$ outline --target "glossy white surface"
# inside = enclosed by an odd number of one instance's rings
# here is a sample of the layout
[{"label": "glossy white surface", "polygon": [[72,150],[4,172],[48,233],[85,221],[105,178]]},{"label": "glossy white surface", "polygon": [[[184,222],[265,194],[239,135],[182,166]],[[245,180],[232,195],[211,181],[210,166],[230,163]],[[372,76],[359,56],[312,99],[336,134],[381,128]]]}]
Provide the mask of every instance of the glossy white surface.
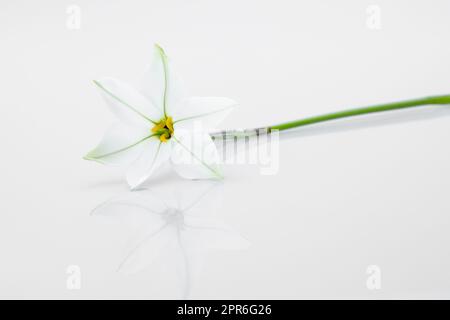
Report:
[{"label": "glossy white surface", "polygon": [[[121,171],[82,160],[82,156],[95,145],[113,119],[90,80],[107,75],[137,84],[154,41],[164,46],[195,95],[229,96],[242,104],[223,124],[224,128],[254,127],[364,105],[450,92],[449,1],[375,1],[381,10],[381,30],[371,30],[366,26],[368,1],[230,1],[74,1],[81,9],[81,29],[69,30],[66,25],[68,2],[48,1],[3,1],[0,5],[0,38],[3,44],[0,63],[2,160],[0,170],[0,297],[5,298],[450,298],[449,212],[450,168],[450,119],[446,107],[393,115],[396,121],[377,116],[346,122],[344,132],[333,124],[282,137],[279,147],[279,169],[276,175],[262,175],[256,165],[226,165],[226,180],[200,201],[193,219],[163,208],[158,215],[136,207],[136,202],[148,206],[168,197],[172,203],[168,208],[198,199],[209,183],[182,181],[173,174],[162,174],[147,186],[151,191],[129,193]],[[367,289],[368,266],[377,265],[381,271],[381,289]],[[67,268],[73,264],[81,270],[81,288],[69,291]],[[125,207],[109,202],[90,215],[95,207],[114,197],[127,200]],[[147,240],[147,236],[165,225],[161,232]],[[155,200],[145,193],[161,195]]]}]

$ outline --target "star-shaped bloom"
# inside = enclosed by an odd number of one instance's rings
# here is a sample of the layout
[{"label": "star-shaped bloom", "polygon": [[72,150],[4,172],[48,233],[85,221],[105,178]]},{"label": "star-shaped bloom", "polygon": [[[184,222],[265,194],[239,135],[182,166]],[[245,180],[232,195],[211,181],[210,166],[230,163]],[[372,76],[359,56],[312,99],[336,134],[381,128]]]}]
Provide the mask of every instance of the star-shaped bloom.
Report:
[{"label": "star-shaped bloom", "polygon": [[128,184],[133,188],[139,187],[164,164],[171,163],[175,171],[184,178],[195,179],[222,178],[219,166],[219,157],[215,145],[207,131],[215,128],[226,116],[232,108],[236,106],[236,102],[230,99],[221,97],[193,97],[187,96],[182,82],[173,69],[168,57],[160,46],[155,45],[153,61],[144,75],[140,91],[118,80],[110,78],[104,78],[94,82],[100,90],[111,110],[118,117],[119,122],[111,126],[97,147],[86,155],[84,159],[97,161],[104,164],[123,165],[128,167],[126,177]]}]

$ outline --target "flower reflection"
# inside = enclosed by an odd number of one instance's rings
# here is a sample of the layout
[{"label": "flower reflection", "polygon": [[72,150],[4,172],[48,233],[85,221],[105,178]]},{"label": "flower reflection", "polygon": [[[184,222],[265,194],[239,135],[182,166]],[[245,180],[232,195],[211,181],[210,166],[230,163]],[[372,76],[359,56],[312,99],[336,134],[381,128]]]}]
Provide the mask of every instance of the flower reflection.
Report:
[{"label": "flower reflection", "polygon": [[218,250],[235,250],[244,249],[249,246],[249,242],[217,217],[216,218],[217,207],[221,205],[222,183],[200,182],[192,184],[179,183],[175,185],[163,185],[155,189],[130,192],[105,202],[92,211],[93,215],[109,218],[131,229],[131,247],[118,268],[119,272],[130,274],[136,273],[157,262],[162,262],[176,267],[182,297],[188,297],[193,280],[197,277],[202,268],[202,263],[207,252]]}]

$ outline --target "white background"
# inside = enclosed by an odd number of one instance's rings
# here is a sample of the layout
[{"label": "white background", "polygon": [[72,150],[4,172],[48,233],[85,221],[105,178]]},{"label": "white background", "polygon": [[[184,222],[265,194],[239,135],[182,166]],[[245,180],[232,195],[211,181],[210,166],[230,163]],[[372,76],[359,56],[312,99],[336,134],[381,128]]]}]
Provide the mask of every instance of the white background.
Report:
[{"label": "white background", "polygon": [[[426,1],[364,1],[358,0],[283,1],[199,0],[169,1],[2,1],[0,5],[0,131],[2,144],[0,178],[0,298],[432,298],[450,298],[449,214],[450,168],[450,118],[442,108],[437,117],[421,121],[405,121],[373,127],[369,117],[362,128],[316,135],[301,135],[280,141],[278,174],[262,176],[257,166],[226,165],[221,204],[215,213],[251,244],[242,250],[213,250],[202,255],[202,266],[187,286],[177,270],[177,260],[161,254],[141,272],[129,275],[116,271],[130,248],[135,232],[123,223],[109,222],[89,215],[93,208],[113,196],[128,194],[122,171],[83,160],[82,156],[96,144],[113,118],[90,80],[109,75],[136,84],[150,58],[153,42],[161,43],[195,96],[229,96],[241,105],[223,124],[224,128],[255,127],[353,107],[450,92],[450,3],[444,0]],[[170,173],[148,184],[151,189],[192,189]],[[67,29],[67,6],[74,4],[81,8],[81,29]],[[378,5],[381,10],[381,30],[367,28],[367,6]],[[369,265],[377,265],[381,271],[381,289],[369,290],[366,285]],[[81,268],[81,289],[71,291],[66,286],[70,264]]]}]

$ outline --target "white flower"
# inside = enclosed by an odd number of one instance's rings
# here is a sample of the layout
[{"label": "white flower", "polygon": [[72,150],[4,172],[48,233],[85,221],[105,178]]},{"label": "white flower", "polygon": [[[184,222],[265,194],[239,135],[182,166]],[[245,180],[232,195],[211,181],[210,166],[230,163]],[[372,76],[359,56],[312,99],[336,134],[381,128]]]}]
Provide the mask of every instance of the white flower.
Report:
[{"label": "white flower", "polygon": [[126,178],[131,188],[136,188],[143,184],[163,163],[173,163],[174,170],[181,176],[189,179],[222,178],[218,165],[219,157],[215,146],[210,136],[204,131],[199,132],[194,129],[194,122],[197,129],[200,120],[200,127],[205,130],[213,129],[228,113],[236,104],[232,99],[217,97],[188,97],[179,78],[174,72],[168,58],[161,47],[155,45],[153,62],[145,73],[141,90],[136,89],[118,80],[106,78],[94,82],[99,88],[113,113],[119,118],[120,122],[113,125],[106,133],[104,137],[97,147],[86,155],[84,159],[93,160],[107,164],[128,166]]}]

